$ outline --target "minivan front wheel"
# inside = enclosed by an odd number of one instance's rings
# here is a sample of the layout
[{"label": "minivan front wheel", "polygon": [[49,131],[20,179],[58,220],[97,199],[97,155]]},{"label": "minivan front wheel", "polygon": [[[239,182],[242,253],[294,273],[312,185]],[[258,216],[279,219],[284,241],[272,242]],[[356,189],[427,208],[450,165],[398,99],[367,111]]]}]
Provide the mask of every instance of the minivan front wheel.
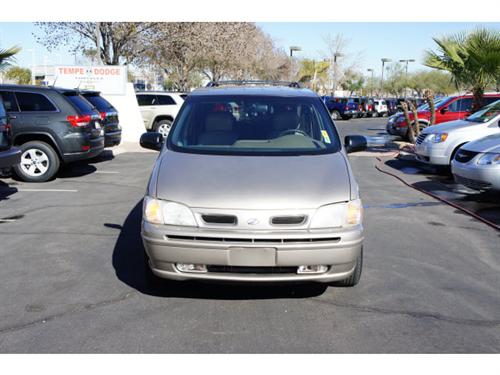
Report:
[{"label": "minivan front wheel", "polygon": [[28,182],[45,182],[52,178],[57,173],[60,164],[58,156],[52,147],[45,142],[37,141],[32,141],[21,145],[20,148],[22,153],[21,156],[21,162],[14,166],[14,173],[22,180]]},{"label": "minivan front wheel", "polygon": [[356,265],[353,273],[347,278],[343,280],[338,281],[331,284],[332,286],[343,287],[352,287],[358,284],[360,280],[362,271],[363,261],[363,248],[361,248],[361,252],[357,259],[356,260]]}]

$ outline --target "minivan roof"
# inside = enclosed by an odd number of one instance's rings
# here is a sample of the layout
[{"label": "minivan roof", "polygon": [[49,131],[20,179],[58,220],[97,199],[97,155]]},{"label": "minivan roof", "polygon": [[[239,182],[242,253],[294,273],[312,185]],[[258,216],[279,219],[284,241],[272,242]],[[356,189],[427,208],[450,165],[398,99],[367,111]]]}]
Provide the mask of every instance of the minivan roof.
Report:
[{"label": "minivan roof", "polygon": [[198,96],[218,96],[222,95],[226,96],[242,96],[246,95],[261,96],[270,96],[293,97],[318,97],[316,93],[308,89],[293,88],[282,86],[236,86],[226,87],[222,86],[223,87],[207,87],[196,89],[188,95],[193,97]]}]

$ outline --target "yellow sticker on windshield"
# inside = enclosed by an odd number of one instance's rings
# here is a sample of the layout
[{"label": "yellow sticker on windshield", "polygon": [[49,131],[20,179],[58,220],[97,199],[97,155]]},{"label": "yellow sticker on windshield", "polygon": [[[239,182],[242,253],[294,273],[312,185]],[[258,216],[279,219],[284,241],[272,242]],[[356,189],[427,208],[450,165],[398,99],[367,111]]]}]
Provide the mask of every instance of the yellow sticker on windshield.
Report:
[{"label": "yellow sticker on windshield", "polygon": [[330,144],[331,142],[328,134],[326,130],[321,130],[321,133],[325,143]]}]

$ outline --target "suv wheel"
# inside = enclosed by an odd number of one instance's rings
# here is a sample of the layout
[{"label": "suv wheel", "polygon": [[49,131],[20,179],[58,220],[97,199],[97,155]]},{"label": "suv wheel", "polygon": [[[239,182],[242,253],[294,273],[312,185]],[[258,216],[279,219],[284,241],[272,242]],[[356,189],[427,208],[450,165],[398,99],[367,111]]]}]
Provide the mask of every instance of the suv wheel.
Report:
[{"label": "suv wheel", "polygon": [[172,121],[168,120],[161,120],[155,124],[154,130],[157,132],[158,132],[165,138],[167,137],[172,125]]},{"label": "suv wheel", "polygon": [[52,147],[45,142],[37,141],[32,141],[21,145],[20,148],[22,152],[20,163],[14,166],[14,170],[17,176],[22,180],[28,182],[44,182],[52,178],[56,174],[59,169],[60,162],[58,156]]},{"label": "suv wheel", "polygon": [[338,111],[334,110],[333,112],[332,110],[331,117],[334,120],[336,120],[340,118],[340,113]]},{"label": "suv wheel", "polygon": [[361,252],[356,261],[356,265],[353,273],[348,278],[333,283],[332,286],[343,287],[352,287],[358,284],[359,283],[362,271],[363,259],[363,248],[361,248]]}]

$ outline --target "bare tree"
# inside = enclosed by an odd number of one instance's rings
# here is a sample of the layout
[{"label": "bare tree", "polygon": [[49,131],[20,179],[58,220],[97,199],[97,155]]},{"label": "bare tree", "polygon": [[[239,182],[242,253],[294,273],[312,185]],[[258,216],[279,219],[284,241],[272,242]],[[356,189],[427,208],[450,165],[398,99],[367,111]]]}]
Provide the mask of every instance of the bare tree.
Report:
[{"label": "bare tree", "polygon": [[37,22],[35,23],[42,31],[42,35],[34,34],[37,41],[46,47],[49,51],[55,49],[62,47],[67,47],[71,52],[83,51],[86,49],[96,49],[99,44],[100,48],[100,57],[103,63],[107,65],[117,65],[121,63],[131,63],[142,56],[149,43],[144,42],[153,35],[158,23],[144,22],[100,22],[98,29],[100,37],[100,43],[98,43],[96,30],[97,26],[95,22]]}]

